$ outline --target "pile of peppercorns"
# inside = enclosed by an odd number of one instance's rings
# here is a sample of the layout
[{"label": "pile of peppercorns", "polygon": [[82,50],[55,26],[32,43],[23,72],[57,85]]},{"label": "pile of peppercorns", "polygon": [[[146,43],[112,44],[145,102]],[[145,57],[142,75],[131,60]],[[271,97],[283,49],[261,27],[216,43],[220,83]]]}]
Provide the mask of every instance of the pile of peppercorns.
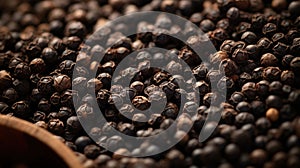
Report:
[{"label": "pile of peppercorns", "polygon": [[[42,1],[33,0],[11,0],[0,4],[0,114],[12,115],[29,121],[53,133],[75,152],[82,163],[86,167],[188,167],[192,168],[203,167],[229,168],[233,167],[296,168],[300,167],[300,55],[300,1],[284,0],[218,0],[214,1],[182,0],[49,0]],[[189,20],[198,26],[210,39],[218,51],[209,56],[209,61],[224,70],[226,76],[221,78],[218,87],[227,90],[226,102],[222,103],[218,109],[221,114],[221,119],[216,129],[207,141],[199,143],[198,136],[206,119],[211,100],[219,97],[211,91],[210,84],[212,77],[221,75],[218,71],[208,69],[188,46],[171,40],[161,32],[167,31],[180,32],[176,27],[165,30],[169,20],[165,18],[159,18],[156,25],[139,25],[144,28],[164,30],[156,33],[142,33],[129,37],[125,37],[119,34],[111,34],[109,29],[101,29],[101,40],[106,40],[108,44],[118,42],[106,51],[105,46],[96,45],[86,49],[83,40],[107,22],[121,16],[139,11],[162,11],[176,14]],[[191,80],[179,75],[169,75],[184,70],[181,66],[172,61],[165,67],[169,72],[154,68],[149,68],[145,71],[138,71],[148,66],[147,61],[133,67],[128,66],[117,79],[119,80],[135,74],[126,93],[133,104],[122,104],[123,86],[111,85],[112,76],[119,62],[130,53],[141,49],[155,46],[169,49],[168,53],[152,53],[140,51],[137,58],[159,60],[175,57],[181,58],[188,63],[197,81]],[[155,135],[166,129],[173,124],[177,126],[173,136],[178,137],[188,133],[176,146],[160,154],[143,158],[131,158],[112,153],[97,144],[102,142],[115,147],[120,154],[146,152],[152,153],[160,149],[154,144],[142,144],[141,148],[129,151],[122,147],[122,138],[118,136],[106,137],[104,133],[113,127],[124,134],[140,137]],[[79,121],[95,117],[94,110],[89,102],[97,102],[108,122],[98,127],[91,127],[88,133],[84,131]],[[140,113],[132,115],[134,108],[142,110],[148,109],[152,102],[160,102],[163,98],[168,100],[165,109],[150,116]],[[195,103],[193,95],[179,88],[177,83],[185,83],[199,90],[200,104]],[[84,93],[72,89],[72,84],[77,87],[94,88],[97,98],[92,97],[93,92],[85,94],[82,99],[74,102],[76,96]],[[97,70],[97,76],[91,79],[84,78],[89,71],[83,67],[74,67],[78,62]],[[97,54],[105,52],[105,58],[100,62],[96,61]],[[181,105],[185,113],[176,119]],[[210,123],[203,129],[209,129],[217,123]],[[75,111],[74,103],[80,103],[80,108]],[[182,96],[188,101],[183,104],[179,101]],[[121,104],[122,108],[117,111],[115,103]],[[193,123],[189,132],[184,128]],[[100,140],[95,143],[88,135]],[[139,119],[148,121],[144,123],[134,121]],[[126,23],[117,28],[126,29]],[[87,55],[78,52],[88,50]],[[118,94],[111,94],[110,90],[114,90]],[[73,71],[80,75],[73,77]],[[197,115],[189,115],[197,110]],[[160,93],[159,89],[163,90],[165,94]],[[124,117],[125,114],[133,119]]]}]

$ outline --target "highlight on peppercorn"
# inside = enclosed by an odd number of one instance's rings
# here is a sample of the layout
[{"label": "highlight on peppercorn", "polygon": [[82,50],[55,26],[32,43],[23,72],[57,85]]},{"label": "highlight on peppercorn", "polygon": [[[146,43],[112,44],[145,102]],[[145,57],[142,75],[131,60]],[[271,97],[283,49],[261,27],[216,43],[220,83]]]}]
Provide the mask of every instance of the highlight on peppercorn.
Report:
[{"label": "highlight on peppercorn", "polygon": [[[98,144],[108,150],[117,154],[126,156],[139,157],[158,155],[171,148],[191,134],[203,142],[213,134],[221,117],[221,111],[226,98],[226,91],[228,83],[225,73],[224,66],[228,66],[229,62],[221,61],[222,54],[216,50],[211,40],[195,25],[189,21],[176,15],[168,13],[150,11],[152,12],[139,12],[123,16],[106,23],[87,38],[78,55],[72,78],[72,89],[77,91],[78,95],[73,97],[74,105],[79,119],[86,133]],[[93,134],[94,128],[102,128],[100,134]],[[193,128],[194,132],[189,132]],[[86,100],[79,103],[82,99]]]}]

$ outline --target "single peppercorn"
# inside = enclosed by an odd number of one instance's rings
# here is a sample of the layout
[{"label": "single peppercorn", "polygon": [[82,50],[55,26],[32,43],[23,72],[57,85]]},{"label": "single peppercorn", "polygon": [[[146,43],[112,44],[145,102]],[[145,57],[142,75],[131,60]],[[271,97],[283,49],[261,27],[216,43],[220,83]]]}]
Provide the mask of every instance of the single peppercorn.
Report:
[{"label": "single peppercorn", "polygon": [[263,54],[260,60],[260,64],[265,67],[272,66],[276,66],[278,64],[278,60],[274,55],[270,53],[265,53],[267,54]]},{"label": "single peppercorn", "polygon": [[15,103],[14,103],[11,108],[12,108],[14,115],[21,118],[25,119],[29,119],[28,118],[31,114],[31,113],[28,102],[24,101],[19,101]]},{"label": "single peppercorn", "polygon": [[71,79],[66,75],[57,75],[59,76],[55,76],[53,79],[53,86],[56,91],[60,92],[70,88],[71,86]]},{"label": "single peppercorn", "polygon": [[46,77],[42,77],[38,83],[37,86],[37,88],[40,92],[45,94],[50,93],[53,91],[53,82],[54,82],[52,77],[50,76],[44,76]]},{"label": "single peppercorn", "polygon": [[58,135],[59,135],[63,134],[64,130],[64,124],[61,120],[57,119],[50,119],[48,123],[48,129],[49,131]]},{"label": "single peppercorn", "polygon": [[274,95],[270,95],[266,98],[265,102],[266,101],[267,108],[268,107],[273,107],[279,109],[280,109],[283,103],[281,98],[278,96]]},{"label": "single peppercorn", "polygon": [[274,67],[270,66],[272,67],[266,67],[263,71],[262,75],[263,79],[270,81],[278,80],[280,79],[281,71],[279,67]]},{"label": "single peppercorn", "polygon": [[290,63],[291,70],[296,74],[299,74],[300,72],[300,57],[296,57],[292,59]]}]

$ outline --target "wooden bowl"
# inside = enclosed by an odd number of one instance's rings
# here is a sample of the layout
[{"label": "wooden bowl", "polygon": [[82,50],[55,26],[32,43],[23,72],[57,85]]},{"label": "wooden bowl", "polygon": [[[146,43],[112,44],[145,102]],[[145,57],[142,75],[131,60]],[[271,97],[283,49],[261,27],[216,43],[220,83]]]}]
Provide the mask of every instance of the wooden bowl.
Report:
[{"label": "wooden bowl", "polygon": [[73,152],[58,139],[53,135],[45,130],[33,124],[23,120],[10,116],[0,115],[0,167],[10,167],[15,164],[23,164],[29,167],[55,167],[59,168],[62,167],[79,168],[83,168]]}]

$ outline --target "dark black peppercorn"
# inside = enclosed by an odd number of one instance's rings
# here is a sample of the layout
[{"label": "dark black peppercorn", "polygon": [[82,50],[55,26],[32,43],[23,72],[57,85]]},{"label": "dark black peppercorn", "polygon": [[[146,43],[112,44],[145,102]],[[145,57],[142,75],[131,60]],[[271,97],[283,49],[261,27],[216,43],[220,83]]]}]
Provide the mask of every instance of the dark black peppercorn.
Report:
[{"label": "dark black peppercorn", "polygon": [[17,100],[19,96],[15,89],[13,88],[9,88],[5,90],[4,90],[2,94],[2,98],[8,103],[11,104],[13,103]]},{"label": "dark black peppercorn", "polygon": [[30,78],[28,77],[31,75],[31,71],[29,66],[28,65],[28,64],[21,62],[23,63],[20,63],[15,67],[14,74],[17,78],[22,79]]},{"label": "dark black peppercorn", "polygon": [[73,21],[69,22],[66,26],[65,31],[65,35],[68,36],[77,36],[82,39],[83,39],[86,32],[86,27],[80,22],[76,21]]},{"label": "dark black peppercorn", "polygon": [[269,92],[270,94],[281,95],[283,94],[283,89],[282,91],[283,86],[281,82],[279,81],[274,81],[270,83],[269,88]]},{"label": "dark black peppercorn", "polygon": [[281,98],[279,96],[273,95],[269,95],[266,99],[266,103],[267,107],[273,107],[279,109],[280,109],[283,103]]},{"label": "dark black peppercorn", "polygon": [[275,24],[271,23],[268,23],[264,25],[262,29],[262,33],[269,36],[273,36],[273,34],[275,34],[277,30],[277,26]]},{"label": "dark black peppercorn", "polygon": [[255,100],[251,102],[251,106],[252,112],[256,118],[264,115],[265,111],[265,106],[264,102],[256,100]]},{"label": "dark black peppercorn", "polygon": [[52,64],[55,63],[58,59],[58,55],[56,51],[52,48],[48,47],[47,47],[43,49],[42,54],[41,56],[43,60],[46,60],[44,61],[48,64]]},{"label": "dark black peppercorn", "polygon": [[49,131],[58,135],[59,135],[63,134],[64,130],[64,124],[61,120],[57,119],[50,119],[48,123],[48,129]]},{"label": "dark black peppercorn", "polygon": [[274,54],[279,55],[277,56],[282,56],[287,53],[288,53],[289,47],[289,46],[283,43],[279,42],[276,44],[275,45],[272,50],[273,50]]},{"label": "dark black peppercorn", "polygon": [[38,83],[37,86],[38,90],[42,93],[47,94],[48,92],[48,94],[52,92],[53,90],[53,82],[54,82],[52,77],[50,76],[44,76],[46,77],[42,77]]},{"label": "dark black peppercorn", "polygon": [[99,146],[91,144],[92,145],[86,145],[88,146],[84,147],[84,152],[82,153],[86,154],[84,155],[91,159],[94,159],[100,155],[101,149]]},{"label": "dark black peppercorn", "polygon": [[265,51],[266,51],[270,50],[273,44],[273,42],[267,38],[265,37],[261,38],[257,43],[257,47],[258,46],[260,50]]},{"label": "dark black peppercorn", "polygon": [[10,108],[9,105],[5,104],[7,103],[1,102],[0,103],[0,114],[8,114],[10,112]]},{"label": "dark black peppercorn", "polygon": [[240,127],[246,124],[250,124],[254,123],[254,119],[255,119],[253,115],[251,113],[245,112],[241,112],[243,113],[238,113],[240,114],[236,115],[235,120],[235,124]]},{"label": "dark black peppercorn", "polygon": [[272,37],[272,41],[275,42],[285,42],[285,38],[284,33],[275,33]]},{"label": "dark black peppercorn", "polygon": [[248,102],[244,101],[239,102],[236,106],[236,110],[239,112],[251,112],[252,108],[251,110],[251,106]]},{"label": "dark black peppercorn", "polygon": [[92,144],[92,140],[88,137],[84,136],[82,136],[78,137],[75,141],[75,144],[77,147],[79,151],[83,151],[86,146]]},{"label": "dark black peppercorn", "polygon": [[31,114],[30,107],[29,109],[29,104],[25,101],[19,101],[17,102],[12,105],[12,109],[15,116],[25,119],[27,119]]},{"label": "dark black peppercorn", "polygon": [[215,25],[212,21],[208,19],[205,19],[201,21],[199,26],[202,31],[206,32],[214,30],[215,26]]},{"label": "dark black peppercorn", "polygon": [[239,17],[239,9],[235,7],[231,7],[227,12],[226,15],[226,17],[230,19],[231,20],[237,20]]},{"label": "dark black peppercorn", "polygon": [[244,32],[241,36],[241,40],[247,42],[245,43],[251,44],[256,43],[257,39],[257,37],[255,33],[248,31],[246,32]]},{"label": "dark black peppercorn", "polygon": [[38,106],[38,110],[42,111],[43,112],[47,112],[45,113],[50,112],[51,108],[51,104],[50,103],[47,99],[43,98],[39,101]]},{"label": "dark black peppercorn", "polygon": [[238,64],[243,64],[247,63],[249,56],[248,58],[248,54],[245,50],[241,49],[236,49],[233,54],[232,57],[233,60]]},{"label": "dark black peppercorn", "polygon": [[295,59],[294,57],[290,63],[291,70],[296,74],[300,74],[300,57],[295,57]]}]

